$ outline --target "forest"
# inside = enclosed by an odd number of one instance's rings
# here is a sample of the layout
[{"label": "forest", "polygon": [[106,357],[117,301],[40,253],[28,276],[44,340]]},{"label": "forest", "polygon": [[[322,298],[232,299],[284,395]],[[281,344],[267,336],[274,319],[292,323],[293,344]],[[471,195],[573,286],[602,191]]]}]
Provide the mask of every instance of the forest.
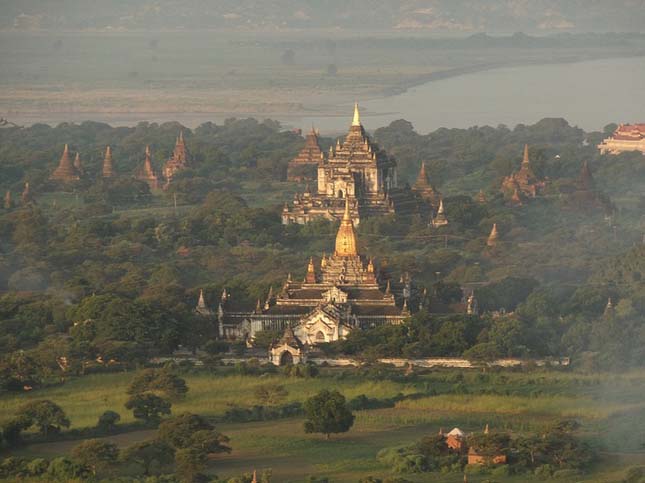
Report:
[{"label": "forest", "polygon": [[[204,289],[207,303],[214,308],[224,287],[240,307],[253,308],[257,299],[263,300],[270,286],[280,286],[288,272],[304,273],[307,258],[330,250],[336,228],[331,222],[282,226],[280,208],[301,187],[285,181],[286,165],[304,142],[298,133],[282,130],[277,122],[231,119],[222,125],[205,124],[192,131],[174,123],[115,128],[99,123],[44,125],[0,130],[1,189],[11,194],[0,216],[0,314],[1,382],[4,389],[40,384],[66,373],[78,373],[99,360],[130,364],[171,353],[180,346],[217,353],[232,349],[225,344],[212,344],[216,323],[194,315],[199,289]],[[431,295],[430,309],[414,310],[407,327],[388,326],[354,333],[346,340],[327,345],[325,352],[366,357],[465,356],[476,360],[503,357],[571,357],[575,364],[614,369],[642,364],[642,317],[645,310],[643,224],[645,165],[642,154],[599,155],[594,146],[616,126],[608,125],[604,133],[586,133],[561,119],[545,119],[532,126],[443,129],[421,136],[403,119],[372,133],[375,141],[398,159],[400,177],[412,183],[423,159],[431,179],[443,195],[449,226],[430,228],[422,214],[366,219],[358,228],[361,252],[373,256],[395,278],[407,272],[412,278],[416,297],[423,291]],[[150,144],[157,167],[167,158],[180,129],[194,161],[165,191],[153,191],[131,175],[142,161],[144,147]],[[500,179],[518,167],[524,142],[529,144],[532,168],[549,182],[545,194],[519,207],[510,206],[499,191]],[[65,144],[81,155],[87,175],[73,186],[60,186],[48,180]],[[590,165],[601,204],[576,195],[575,185],[583,160]],[[482,313],[471,317],[456,309],[463,286],[474,288]],[[118,177],[108,180],[98,178],[105,145],[111,145]],[[484,243],[494,222],[499,227],[501,244],[491,251]],[[30,199],[20,201],[24,182],[29,182]],[[276,333],[258,339],[259,347],[267,347]],[[486,194],[486,203],[475,202],[480,189]],[[336,140],[323,137],[323,149]],[[611,314],[605,309],[611,298]]]},{"label": "forest", "polygon": [[[261,331],[250,348],[242,341],[218,340],[216,320],[194,313],[200,289],[213,310],[225,288],[235,306],[250,310],[290,274],[303,277],[309,257],[331,251],[337,224],[323,220],[306,225],[281,225],[281,209],[304,185],[285,181],[287,164],[304,144],[302,136],[272,120],[230,119],[222,124],[206,123],[193,130],[176,123],[143,123],[131,128],[93,122],[0,128],[0,191],[5,194],[0,216],[0,446],[12,452],[0,465],[0,478],[31,478],[35,481],[105,480],[132,481],[251,481],[249,461],[254,462],[261,481],[301,481],[305,467],[311,481],[382,481],[423,481],[430,471],[451,483],[462,471],[504,478],[579,478],[585,472],[616,467],[624,453],[641,449],[640,433],[624,438],[624,428],[639,427],[642,415],[640,383],[644,357],[645,271],[645,157],[638,153],[601,156],[595,146],[617,127],[609,124],[602,132],[585,132],[561,119],[544,119],[533,125],[440,129],[423,136],[403,119],[372,132],[371,137],[397,160],[401,184],[413,184],[423,160],[432,183],[442,194],[449,225],[433,228],[424,212],[362,220],[357,230],[361,254],[373,256],[385,277],[412,277],[411,317],[402,325],[352,331],[347,339],[319,346],[323,355],[355,358],[363,365],[355,370],[308,366],[280,369],[257,361],[281,334]],[[506,356],[530,360],[567,358],[572,364],[566,369],[476,372],[416,370],[403,372],[377,362],[384,357],[462,357],[479,364]],[[154,190],[134,177],[149,145],[156,171],[168,158],[181,131],[192,161],[165,190]],[[500,468],[474,467],[428,432],[443,424],[461,425],[471,432],[467,442],[484,454],[507,453],[509,465]],[[515,207],[500,190],[501,179],[519,168],[525,143],[536,175],[547,180],[545,192]],[[85,173],[80,181],[66,185],[49,179],[66,145],[81,158]],[[178,351],[199,354],[200,366],[153,363]],[[105,148],[110,145],[117,177],[100,178]],[[473,289],[480,306],[476,314],[464,313],[463,288]],[[580,175],[584,161],[593,175],[591,186],[581,189]],[[327,403],[340,415],[335,423],[319,416]],[[486,243],[494,223],[500,238],[493,248]],[[644,472],[635,466],[625,474],[637,482]],[[212,456],[225,480],[212,476]],[[323,151],[337,139],[321,137]],[[230,357],[247,359],[232,366],[224,360]],[[609,466],[606,451],[620,453]],[[331,455],[333,462],[322,466],[321,454]],[[428,294],[429,304],[419,307],[422,293]],[[271,456],[268,462],[257,458],[257,451]],[[491,436],[481,430],[494,424]]]}]

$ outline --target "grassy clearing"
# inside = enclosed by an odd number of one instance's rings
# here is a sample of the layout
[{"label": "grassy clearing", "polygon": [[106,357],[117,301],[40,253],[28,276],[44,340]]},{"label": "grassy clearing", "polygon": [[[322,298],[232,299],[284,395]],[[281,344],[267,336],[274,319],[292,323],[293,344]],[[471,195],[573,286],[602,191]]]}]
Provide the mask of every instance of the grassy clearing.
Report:
[{"label": "grassy clearing", "polygon": [[[223,376],[204,374],[184,376],[190,390],[185,400],[175,402],[172,409],[173,413],[191,412],[209,416],[221,415],[232,406],[251,406],[256,403],[253,394],[256,387],[263,384],[283,384],[289,392],[287,402],[303,400],[324,388],[338,389],[350,399],[361,394],[374,398],[392,397],[398,393],[411,393],[416,391],[415,387],[389,381],[360,381],[354,380],[338,381],[327,378],[305,379],[295,379],[278,375],[263,377],[235,375]],[[0,398],[0,424],[13,416],[19,407],[29,401],[36,399],[50,399],[62,407],[71,420],[73,429],[94,426],[100,414],[107,410],[115,410],[121,414],[122,422],[133,422],[132,414],[123,408],[127,398],[126,389],[135,373],[122,373],[117,374],[92,375],[74,379],[61,386],[53,387],[31,393],[11,394]]]},{"label": "grassy clearing", "polygon": [[[233,453],[216,458],[210,470],[221,476],[232,476],[257,469],[272,468],[275,481],[300,483],[306,475],[328,476],[333,482],[355,482],[369,474],[383,478],[392,475],[374,459],[381,448],[411,444],[424,436],[457,426],[467,431],[479,431],[488,423],[492,428],[517,433],[539,430],[562,418],[576,417],[583,421],[586,435],[602,450],[604,459],[589,475],[572,480],[592,483],[620,481],[627,467],[645,463],[645,400],[642,396],[645,379],[644,371],[617,375],[584,375],[572,373],[552,372],[482,374],[474,372],[436,371],[408,383],[385,380],[368,380],[344,371],[327,371],[324,376],[312,379],[294,379],[280,375],[260,376],[224,375],[200,373],[185,376],[190,390],[186,399],[173,405],[173,413],[188,411],[209,416],[222,415],[231,405],[250,406],[254,404],[254,388],[261,384],[283,384],[289,392],[288,401],[301,401],[323,388],[337,388],[350,399],[362,393],[373,398],[391,397],[399,393],[408,394],[429,393],[425,396],[400,401],[394,408],[358,411],[355,425],[350,432],[325,440],[324,436],[304,434],[302,418],[260,422],[219,424],[218,429],[231,438]],[[133,420],[123,407],[126,398],[125,389],[135,373],[121,373],[89,376],[71,380],[63,386],[49,388],[29,394],[6,394],[0,398],[0,421],[8,419],[22,403],[32,399],[50,399],[61,405],[68,414],[75,428],[93,426],[99,414],[108,409],[117,410],[125,422]],[[17,455],[52,457],[68,453],[79,441],[34,444],[16,451]],[[451,474],[402,475],[412,482],[456,483],[463,481],[463,475]],[[122,447],[154,437],[154,431],[138,431],[109,437]],[[511,483],[537,480],[523,477],[494,478],[500,483]],[[456,385],[466,389],[468,394],[451,393]],[[473,476],[469,481],[480,482],[487,478]]]}]

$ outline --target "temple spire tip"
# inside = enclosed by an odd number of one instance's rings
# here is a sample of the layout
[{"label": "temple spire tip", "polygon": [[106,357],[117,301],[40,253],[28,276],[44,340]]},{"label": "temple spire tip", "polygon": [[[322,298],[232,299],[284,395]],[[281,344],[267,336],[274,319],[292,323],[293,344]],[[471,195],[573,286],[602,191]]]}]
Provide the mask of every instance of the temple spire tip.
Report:
[{"label": "temple spire tip", "polygon": [[352,126],[361,126],[360,115],[359,109],[358,102],[355,102],[354,108],[354,112],[353,117]]}]

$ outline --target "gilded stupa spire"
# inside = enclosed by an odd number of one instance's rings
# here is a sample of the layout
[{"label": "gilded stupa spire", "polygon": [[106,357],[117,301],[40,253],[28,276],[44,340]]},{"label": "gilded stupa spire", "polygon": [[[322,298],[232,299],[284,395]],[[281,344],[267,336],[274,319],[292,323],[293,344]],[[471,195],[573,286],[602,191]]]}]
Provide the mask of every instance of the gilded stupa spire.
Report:
[{"label": "gilded stupa spire", "polygon": [[529,159],[529,148],[528,144],[525,144],[524,149],[522,164],[522,165],[526,165],[528,166],[530,162]]},{"label": "gilded stupa spire", "polygon": [[352,126],[361,126],[360,115],[358,104],[359,103],[355,102],[354,109],[353,119],[352,122]]},{"label": "gilded stupa spire", "polygon": [[349,197],[345,197],[345,209],[337,235],[335,246],[335,255],[347,257],[358,255],[357,246],[357,238],[354,229],[352,219],[350,214]]},{"label": "gilded stupa spire", "polygon": [[306,283],[316,283],[316,276],[314,262],[313,257],[310,257],[310,258],[307,269],[305,280]]},{"label": "gilded stupa spire", "polygon": [[487,245],[490,247],[496,246],[497,242],[498,242],[499,236],[498,232],[497,225],[498,224],[494,223],[488,238],[487,241]]}]

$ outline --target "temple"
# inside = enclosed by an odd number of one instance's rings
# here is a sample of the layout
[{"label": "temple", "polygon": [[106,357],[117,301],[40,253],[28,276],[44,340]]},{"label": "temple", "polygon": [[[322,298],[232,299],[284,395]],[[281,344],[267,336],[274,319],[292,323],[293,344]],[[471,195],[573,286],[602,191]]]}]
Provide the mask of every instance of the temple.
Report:
[{"label": "temple", "polygon": [[307,181],[315,181],[317,177],[317,172],[319,164],[324,160],[324,154],[319,146],[318,133],[312,128],[308,135],[307,133],[304,146],[295,158],[288,163],[287,176],[288,181],[294,181],[298,182]]},{"label": "temple", "polygon": [[398,188],[396,162],[370,140],[361,123],[358,104],[355,104],[353,119],[348,133],[342,143],[339,139],[334,147],[331,147],[327,158],[321,158],[317,168],[317,179],[315,192],[306,191],[295,195],[292,206],[285,205],[282,214],[283,224],[299,223],[303,224],[320,217],[332,220],[339,220],[344,214],[345,200],[349,198],[350,214],[353,222],[356,226],[363,217],[375,216],[407,211],[416,208],[416,201],[410,190],[402,190]]},{"label": "temple", "polygon": [[528,145],[525,145],[524,150],[523,159],[519,170],[504,178],[501,186],[501,190],[506,195],[510,197],[512,204],[517,204],[518,199],[521,203],[523,197],[530,198],[534,198],[543,191],[547,184],[544,180],[540,180],[534,173],[530,164]]},{"label": "temple", "polygon": [[190,157],[184,141],[183,132],[181,130],[179,136],[177,139],[172,155],[165,164],[163,168],[163,175],[165,178],[168,185],[171,181],[176,173],[185,169],[188,167],[190,161]]},{"label": "temple", "polygon": [[115,176],[111,147],[107,146],[103,162],[102,169],[102,178],[111,178]]},{"label": "temple", "polygon": [[596,212],[600,210],[609,215],[614,209],[612,204],[610,198],[597,187],[588,163],[585,159],[582,165],[578,177],[569,184],[564,184],[560,186],[561,193],[569,195],[564,199],[565,207],[579,211]]},{"label": "temple", "polygon": [[420,170],[417,178],[411,189],[434,208],[437,208],[441,195],[430,182],[427,175],[425,162],[422,162]]},{"label": "temple", "polygon": [[[344,338],[350,331],[385,324],[399,324],[409,316],[408,303],[411,282],[408,276],[396,287],[377,271],[374,261],[359,254],[357,237],[352,220],[349,198],[345,198],[345,206],[341,223],[336,237],[334,252],[329,257],[323,254],[318,263],[312,257],[309,261],[303,281],[297,282],[289,275],[277,295],[271,289],[263,305],[259,300],[254,311],[245,311],[235,307],[230,294],[223,292],[217,313],[220,338],[253,339],[256,333],[263,330],[284,330],[289,326],[299,341],[306,345],[335,341]],[[394,288],[401,296],[395,297]]]},{"label": "temple", "polygon": [[78,181],[80,177],[79,173],[72,162],[69,155],[69,149],[67,144],[65,144],[63,153],[57,167],[51,175],[49,180],[61,182],[71,182]]},{"label": "temple", "polygon": [[499,240],[499,235],[496,222],[494,223],[486,243],[488,247],[494,247],[498,244]]},{"label": "temple", "polygon": [[605,139],[597,146],[601,154],[618,154],[629,151],[639,151],[645,155],[645,123],[637,124],[620,124],[611,137]]},{"label": "temple", "polygon": [[152,164],[150,147],[146,146],[145,154],[145,158],[143,164],[136,174],[136,178],[141,181],[147,183],[151,190],[158,189],[159,185],[159,181],[158,177],[155,173]]}]

